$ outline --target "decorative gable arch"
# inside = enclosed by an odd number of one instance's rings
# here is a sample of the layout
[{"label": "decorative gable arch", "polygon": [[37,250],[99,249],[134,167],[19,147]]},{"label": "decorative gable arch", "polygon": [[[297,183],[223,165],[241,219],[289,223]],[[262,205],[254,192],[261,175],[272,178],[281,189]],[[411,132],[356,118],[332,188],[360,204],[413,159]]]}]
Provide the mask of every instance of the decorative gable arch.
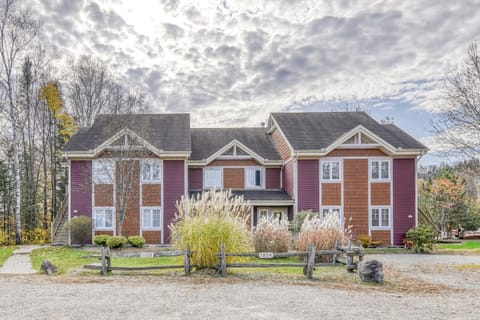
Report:
[{"label": "decorative gable arch", "polygon": [[142,138],[137,134],[128,128],[124,128],[108,139],[94,150],[94,156],[96,157],[104,151],[109,150],[121,150],[124,148],[128,148],[128,150],[147,150],[158,156],[159,156],[162,150],[159,150]]},{"label": "decorative gable arch", "polygon": [[207,165],[215,160],[245,160],[252,159],[256,161],[261,164],[265,164],[265,159],[237,140],[235,139],[214,153],[206,159],[205,164]]}]

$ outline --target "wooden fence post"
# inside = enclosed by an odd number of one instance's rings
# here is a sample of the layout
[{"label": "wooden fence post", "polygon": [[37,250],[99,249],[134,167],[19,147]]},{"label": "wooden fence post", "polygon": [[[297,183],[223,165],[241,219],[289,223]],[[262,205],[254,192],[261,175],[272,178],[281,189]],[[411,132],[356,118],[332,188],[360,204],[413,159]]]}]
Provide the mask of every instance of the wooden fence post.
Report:
[{"label": "wooden fence post", "polygon": [[106,269],[107,273],[112,271],[111,269],[112,263],[112,259],[111,252],[109,247],[107,247],[107,257],[106,255],[107,261],[106,260],[107,264],[107,268]]},{"label": "wooden fence post", "polygon": [[222,277],[226,277],[227,275],[227,265],[226,258],[225,245],[226,244],[222,243],[221,248],[221,275]]},{"label": "wooden fence post", "polygon": [[337,238],[335,241],[335,244],[334,249],[336,253],[333,254],[332,264],[334,264],[335,266],[336,263],[338,250],[339,242]]},{"label": "wooden fence post", "polygon": [[104,276],[107,274],[106,267],[106,261],[104,248],[102,246],[101,251],[101,258],[100,256],[101,262],[101,275]]},{"label": "wooden fence post", "polygon": [[313,244],[309,244],[308,249],[308,256],[307,269],[307,273],[306,275],[308,279],[312,279],[313,278],[313,274],[315,261],[315,247]]},{"label": "wooden fence post", "polygon": [[186,276],[190,275],[190,261],[191,255],[190,250],[188,244],[185,251],[184,260],[184,271]]},{"label": "wooden fence post", "polygon": [[346,256],[347,264],[347,272],[353,272],[355,268],[353,255],[351,255],[352,251],[351,246],[352,246],[352,242],[353,241],[349,240],[347,251],[347,258]]}]

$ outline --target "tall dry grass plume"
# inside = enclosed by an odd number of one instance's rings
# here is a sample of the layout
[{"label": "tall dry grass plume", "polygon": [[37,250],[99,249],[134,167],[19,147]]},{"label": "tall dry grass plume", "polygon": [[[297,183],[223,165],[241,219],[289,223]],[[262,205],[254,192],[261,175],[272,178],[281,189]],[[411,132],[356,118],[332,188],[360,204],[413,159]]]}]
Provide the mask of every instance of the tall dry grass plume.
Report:
[{"label": "tall dry grass plume", "polygon": [[301,228],[297,245],[298,249],[302,251],[306,250],[309,243],[314,244],[317,250],[326,250],[334,248],[336,239],[341,244],[345,244],[348,240],[348,234],[352,228],[348,227],[344,230],[341,221],[337,215],[333,214],[328,214],[321,218],[319,214],[315,213],[305,218]]},{"label": "tall dry grass plume", "polygon": [[188,246],[194,253],[192,257],[192,262],[202,268],[210,268],[219,263],[217,255],[221,249],[221,244],[225,243],[226,249],[228,253],[241,252],[248,252],[251,248],[251,242],[250,233],[248,228],[250,216],[249,204],[241,196],[235,196],[229,191],[218,191],[212,190],[198,195],[189,199],[182,197],[181,201],[177,203],[177,211],[175,220],[169,227],[171,231],[172,243],[177,249],[183,250]]},{"label": "tall dry grass plume", "polygon": [[287,252],[290,248],[293,242],[293,236],[289,229],[289,224],[287,220],[282,220],[278,217],[273,218],[261,217],[256,226],[253,241],[256,252]]}]

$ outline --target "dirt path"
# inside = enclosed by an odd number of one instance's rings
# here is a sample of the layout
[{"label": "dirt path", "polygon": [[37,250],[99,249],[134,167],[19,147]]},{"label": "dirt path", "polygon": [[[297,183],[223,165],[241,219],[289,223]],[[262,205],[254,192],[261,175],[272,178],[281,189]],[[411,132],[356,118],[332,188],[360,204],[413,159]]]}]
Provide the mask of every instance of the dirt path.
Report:
[{"label": "dirt path", "polygon": [[[84,276],[0,275],[0,319],[88,319],[240,319],[429,319],[477,319],[480,308],[480,287],[474,286],[468,290],[450,290],[434,293],[414,292],[390,292],[381,290],[376,286],[364,286],[358,291],[356,287],[339,289],[330,287],[318,280],[293,282],[285,281],[277,282],[274,278],[258,281],[225,279],[213,277],[197,278],[150,276],[122,276],[100,277]],[[428,259],[419,264],[420,256],[406,257],[399,255],[380,255],[379,259],[390,269],[390,264],[397,266],[406,277],[420,270],[420,279],[439,279],[449,285],[456,285],[458,281],[479,281],[480,272],[479,268],[465,269],[453,269],[450,258],[436,261],[437,258]],[[479,257],[463,258],[468,262],[476,262]],[[435,270],[429,268],[433,265]]]},{"label": "dirt path", "polygon": [[0,274],[33,274],[38,272],[32,268],[31,261],[29,254],[35,249],[39,248],[41,246],[32,245],[34,246],[24,246],[19,249],[14,251],[12,256],[10,256],[0,269]]}]

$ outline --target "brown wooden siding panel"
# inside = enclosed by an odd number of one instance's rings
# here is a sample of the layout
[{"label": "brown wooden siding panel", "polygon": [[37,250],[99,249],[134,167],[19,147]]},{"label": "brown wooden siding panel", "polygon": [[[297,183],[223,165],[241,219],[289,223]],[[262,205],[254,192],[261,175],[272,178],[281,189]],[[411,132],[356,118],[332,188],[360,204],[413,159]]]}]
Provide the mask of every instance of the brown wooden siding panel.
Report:
[{"label": "brown wooden siding panel", "polygon": [[391,187],[389,182],[383,183],[371,183],[371,205],[390,205],[391,203]]},{"label": "brown wooden siding panel", "polygon": [[271,135],[277,149],[284,160],[289,159],[291,156],[291,152],[290,147],[289,147],[287,142],[280,132],[279,130],[275,130]]},{"label": "brown wooden siding panel", "polygon": [[145,206],[161,206],[161,185],[159,184],[143,184],[142,187],[142,205]]},{"label": "brown wooden siding panel", "polygon": [[143,231],[142,234],[148,244],[160,244],[161,242],[161,231]]},{"label": "brown wooden siding panel", "polygon": [[369,208],[368,193],[368,159],[344,159],[344,213],[346,224],[350,224],[353,226],[352,235],[355,240],[358,239],[358,235],[363,234],[368,234],[369,216],[368,212]]},{"label": "brown wooden siding panel", "polygon": [[224,177],[224,189],[244,189],[245,185],[244,168],[225,168],[223,169]]},{"label": "brown wooden siding panel", "polygon": [[391,235],[390,230],[372,230],[371,235],[372,241],[382,241],[382,246],[386,246],[391,244]]},{"label": "brown wooden siding panel", "polygon": [[99,235],[106,235],[113,236],[113,231],[96,230],[95,230],[94,231],[94,236]]},{"label": "brown wooden siding panel", "polygon": [[113,184],[95,184],[94,187],[94,206],[99,207],[108,207],[113,206]]},{"label": "brown wooden siding panel", "polygon": [[[125,176],[127,180],[126,185],[131,185],[132,191],[124,194],[128,196],[128,200],[126,204],[126,212],[123,226],[122,235],[127,236],[140,235],[140,199],[139,195],[140,185],[140,160],[132,160],[126,165],[132,173]],[[117,191],[116,200],[117,204],[116,209],[116,214],[119,214],[120,198],[119,188],[120,184],[120,176],[119,172],[120,168],[117,162],[116,170],[117,184]]]},{"label": "brown wooden siding panel", "polygon": [[342,157],[353,156],[358,157],[362,156],[366,157],[379,156],[386,156],[386,155],[382,150],[378,149],[336,149],[326,155],[329,157]]},{"label": "brown wooden siding panel", "polygon": [[253,159],[246,159],[244,160],[215,160],[211,162],[208,166],[259,166],[259,164]]},{"label": "brown wooden siding panel", "polygon": [[322,195],[322,206],[340,206],[341,204],[341,183],[322,183],[321,189]]}]

